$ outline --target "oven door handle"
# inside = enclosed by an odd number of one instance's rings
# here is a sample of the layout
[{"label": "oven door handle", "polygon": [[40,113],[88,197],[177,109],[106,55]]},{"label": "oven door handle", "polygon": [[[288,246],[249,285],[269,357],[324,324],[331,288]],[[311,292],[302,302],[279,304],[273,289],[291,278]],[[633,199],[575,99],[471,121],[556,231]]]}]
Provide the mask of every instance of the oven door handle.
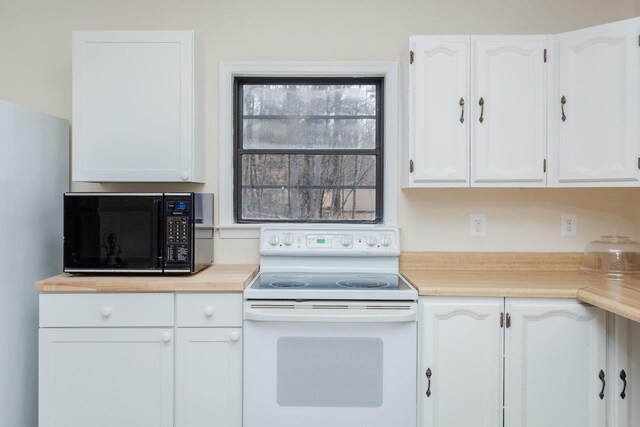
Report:
[{"label": "oven door handle", "polygon": [[268,322],[308,322],[331,323],[378,323],[401,322],[413,322],[417,321],[417,315],[415,311],[391,313],[388,312],[384,313],[327,313],[323,314],[317,313],[287,313],[282,311],[272,312],[267,312],[260,310],[247,310],[245,313],[245,320]]}]

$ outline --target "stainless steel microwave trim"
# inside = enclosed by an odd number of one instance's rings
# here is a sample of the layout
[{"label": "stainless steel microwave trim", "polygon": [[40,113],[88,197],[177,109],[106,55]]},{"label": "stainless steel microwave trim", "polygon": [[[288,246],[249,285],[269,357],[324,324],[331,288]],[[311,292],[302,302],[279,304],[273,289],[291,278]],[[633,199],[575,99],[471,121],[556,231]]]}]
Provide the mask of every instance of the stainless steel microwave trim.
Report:
[{"label": "stainless steel microwave trim", "polygon": [[148,274],[162,274],[163,272],[161,269],[157,270],[126,269],[68,269],[68,268],[64,270],[64,273],[125,273]]},{"label": "stainless steel microwave trim", "polygon": [[168,193],[161,193],[164,194],[166,196],[190,196],[192,194],[199,194],[197,193],[192,193],[186,192],[188,193],[170,193],[166,192]]},{"label": "stainless steel microwave trim", "polygon": [[67,192],[63,194],[66,196],[152,196],[150,197],[157,196],[163,196],[163,194],[170,194],[168,193],[131,193],[109,192]]}]

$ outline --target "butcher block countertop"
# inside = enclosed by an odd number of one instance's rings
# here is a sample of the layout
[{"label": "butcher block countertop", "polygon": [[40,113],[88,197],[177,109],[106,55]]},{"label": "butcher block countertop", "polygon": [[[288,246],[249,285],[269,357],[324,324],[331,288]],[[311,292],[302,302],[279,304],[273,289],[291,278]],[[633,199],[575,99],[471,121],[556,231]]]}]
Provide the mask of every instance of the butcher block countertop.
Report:
[{"label": "butcher block countertop", "polygon": [[541,298],[574,298],[638,322],[640,322],[640,279],[626,279],[622,281],[608,280],[600,276],[584,273],[579,270],[582,254],[574,253],[470,253],[404,252],[400,259],[400,272],[418,291],[420,296],[518,297]]},{"label": "butcher block countertop", "polygon": [[193,275],[183,276],[160,275],[156,276],[144,275],[109,276],[105,275],[74,275],[62,274],[36,282],[35,289],[40,292],[242,292],[248,283],[255,277],[259,269],[258,265],[241,264],[229,264],[227,265],[212,265]]}]

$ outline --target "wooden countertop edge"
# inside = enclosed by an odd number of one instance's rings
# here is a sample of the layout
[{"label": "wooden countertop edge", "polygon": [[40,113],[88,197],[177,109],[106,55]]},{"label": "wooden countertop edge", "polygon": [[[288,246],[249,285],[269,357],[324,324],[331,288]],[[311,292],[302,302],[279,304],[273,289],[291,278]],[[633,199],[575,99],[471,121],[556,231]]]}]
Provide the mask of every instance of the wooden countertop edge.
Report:
[{"label": "wooden countertop edge", "polygon": [[[195,275],[185,276],[176,276],[170,279],[166,276],[94,276],[68,275],[62,274],[38,281],[35,285],[35,291],[46,293],[105,293],[164,292],[168,293],[177,292],[243,292],[244,289],[259,272],[259,266],[252,264],[227,264],[213,266],[212,270],[205,270],[195,274],[204,276],[198,276],[194,281]],[[239,281],[228,278],[230,274],[243,275]],[[221,276],[220,280],[215,278]]]},{"label": "wooden countertop edge", "polygon": [[[640,281],[634,279],[622,283],[584,274],[577,271],[571,272],[560,270],[544,272],[540,271],[530,272],[509,270],[505,271],[489,271],[477,272],[478,279],[474,280],[474,272],[467,270],[458,271],[409,269],[401,269],[401,274],[417,289],[420,297],[431,296],[520,298],[558,298],[575,299],[636,322],[640,322]],[[541,285],[530,285],[539,281],[546,282]],[[494,279],[488,279],[489,276],[498,276]],[[436,284],[440,280],[445,284]],[[511,281],[513,285],[504,284]],[[426,278],[420,280],[421,275]],[[468,281],[469,285],[464,284]]]},{"label": "wooden countertop edge", "polygon": [[463,287],[447,288],[429,287],[426,289],[418,289],[419,296],[442,296],[471,297],[530,298],[553,298],[576,299],[578,294],[579,289],[559,289],[549,288],[545,289],[521,287],[517,288],[479,288]]}]

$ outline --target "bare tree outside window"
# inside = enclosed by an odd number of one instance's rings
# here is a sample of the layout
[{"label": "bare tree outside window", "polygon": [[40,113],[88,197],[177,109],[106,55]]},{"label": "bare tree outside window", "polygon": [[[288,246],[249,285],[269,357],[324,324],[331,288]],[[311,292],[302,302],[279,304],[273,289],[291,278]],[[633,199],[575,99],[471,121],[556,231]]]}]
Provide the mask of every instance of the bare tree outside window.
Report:
[{"label": "bare tree outside window", "polygon": [[375,223],[382,221],[382,113],[383,109],[382,78],[235,78],[235,213],[237,222],[360,222]]}]

